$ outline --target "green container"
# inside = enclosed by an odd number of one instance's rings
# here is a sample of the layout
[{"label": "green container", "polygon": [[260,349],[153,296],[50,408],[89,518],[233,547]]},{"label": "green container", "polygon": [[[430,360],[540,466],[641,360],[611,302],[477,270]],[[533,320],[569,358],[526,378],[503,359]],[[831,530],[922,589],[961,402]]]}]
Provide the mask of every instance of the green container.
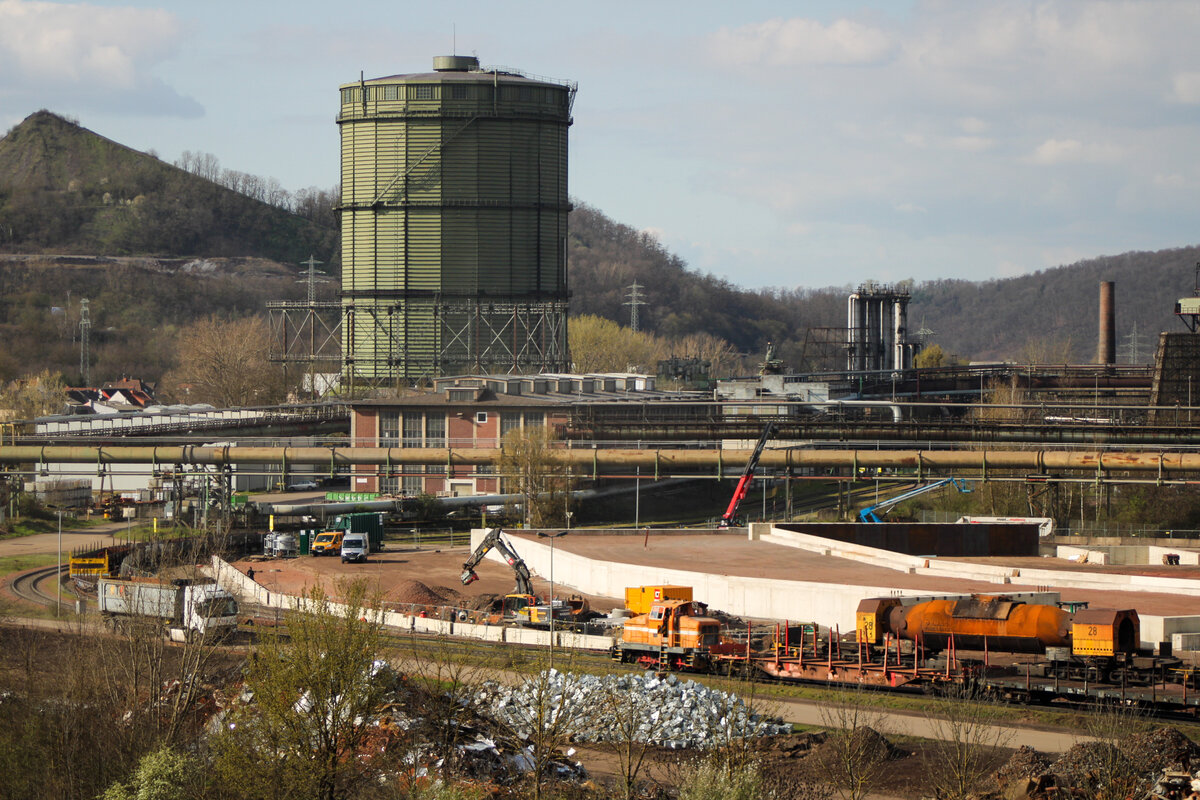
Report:
[{"label": "green container", "polygon": [[311,532],[307,530],[301,530],[299,533],[299,555],[306,556],[310,554],[310,546]]}]

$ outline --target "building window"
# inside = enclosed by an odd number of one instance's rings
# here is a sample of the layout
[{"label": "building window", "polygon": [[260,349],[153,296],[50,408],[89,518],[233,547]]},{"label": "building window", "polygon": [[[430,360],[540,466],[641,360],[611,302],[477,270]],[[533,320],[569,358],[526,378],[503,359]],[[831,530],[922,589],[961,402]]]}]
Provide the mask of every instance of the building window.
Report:
[{"label": "building window", "polygon": [[418,100],[431,100],[434,96],[433,86],[429,84],[418,84],[411,87],[411,91],[410,98]]},{"label": "building window", "polygon": [[382,100],[390,100],[394,101],[399,99],[399,86],[395,85],[386,85],[382,87]]},{"label": "building window", "polygon": [[424,479],[422,474],[422,467],[419,465],[405,465],[401,467],[402,473],[402,490],[405,495],[417,495],[424,492]]},{"label": "building window", "polygon": [[400,488],[399,476],[393,474],[391,475],[380,473],[378,480],[378,489],[381,494],[392,495],[396,495]]},{"label": "building window", "polygon": [[398,446],[399,442],[399,438],[400,416],[398,412],[394,412],[382,411],[379,416],[379,438],[378,445],[384,447],[391,447]]},{"label": "building window", "polygon": [[417,448],[423,446],[423,415],[420,413],[407,412],[403,414],[403,423],[401,447]]},{"label": "building window", "polygon": [[342,99],[342,104],[347,104],[356,103],[361,101],[361,94],[359,88],[346,88],[341,91]]},{"label": "building window", "polygon": [[499,433],[502,440],[511,431],[520,429],[521,425],[521,414],[516,412],[501,412],[500,416]]},{"label": "building window", "polygon": [[524,415],[524,421],[525,427],[540,427],[545,425],[545,417],[544,412],[526,412]]},{"label": "building window", "polygon": [[431,448],[441,448],[446,446],[446,421],[445,417],[437,413],[426,415],[425,426],[425,446]]},{"label": "building window", "polygon": [[488,412],[484,411],[479,411],[475,413],[475,420],[476,424],[483,424],[487,423],[488,419]]},{"label": "building window", "polygon": [[457,85],[457,84],[450,87],[451,91],[450,95],[451,99],[460,100],[467,99],[468,95],[467,91],[468,87],[464,85]]}]

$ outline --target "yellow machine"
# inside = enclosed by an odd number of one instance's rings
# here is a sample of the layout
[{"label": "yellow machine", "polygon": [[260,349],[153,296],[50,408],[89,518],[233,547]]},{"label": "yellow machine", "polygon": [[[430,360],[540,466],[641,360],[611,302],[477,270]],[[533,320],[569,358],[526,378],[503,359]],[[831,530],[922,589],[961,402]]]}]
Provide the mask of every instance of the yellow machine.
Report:
[{"label": "yellow machine", "polygon": [[649,613],[651,603],[667,600],[685,600],[689,601],[693,599],[693,591],[691,586],[665,585],[628,587],[625,590],[625,607],[635,615]]}]

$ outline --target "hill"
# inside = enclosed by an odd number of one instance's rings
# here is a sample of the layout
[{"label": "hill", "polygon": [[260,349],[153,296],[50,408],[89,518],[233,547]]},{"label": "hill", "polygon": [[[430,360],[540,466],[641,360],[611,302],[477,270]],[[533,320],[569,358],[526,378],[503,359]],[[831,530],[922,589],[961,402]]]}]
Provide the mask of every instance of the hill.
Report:
[{"label": "hill", "polygon": [[313,254],[329,262],[336,254],[337,231],[234,191],[98,135],[48,111],[38,111],[10,130],[0,142],[0,250],[12,253],[46,253],[67,252],[91,254],[226,257],[260,257],[294,264]]},{"label": "hill", "polygon": [[[967,360],[1005,360],[1086,363],[1095,360],[1098,325],[1098,283],[1115,280],[1118,362],[1147,364],[1153,357],[1159,332],[1185,330],[1172,313],[1175,300],[1194,293],[1194,266],[1200,259],[1200,246],[1101,257],[1015,277],[977,282],[953,279],[911,284],[910,330],[932,329],[928,341]],[[837,363],[837,347],[824,347],[825,363],[820,363],[817,329],[844,327],[846,298],[852,287],[746,290],[716,277],[695,272],[650,237],[581,203],[571,215],[569,260],[573,292],[572,313],[588,313],[629,324],[628,288],[636,279],[648,304],[639,309],[640,328],[662,335],[679,336],[702,330],[726,339],[743,352],[757,357],[772,340],[781,358],[793,369],[822,369]],[[854,285],[873,278],[863,274]]]},{"label": "hill", "polygon": [[[174,365],[173,334],[182,325],[217,312],[230,316],[263,315],[266,301],[301,298],[296,264],[314,252],[336,276],[337,229],[260,201],[99,136],[44,110],[30,116],[0,140],[0,254],[0,314],[0,381],[49,368],[78,379],[78,299],[91,300],[94,375],[113,379],[125,372],[154,381]],[[976,282],[954,279],[913,284],[910,329],[932,329],[929,341],[968,360],[1091,361],[1095,358],[1099,280],[1116,280],[1119,361],[1145,363],[1152,357],[1159,330],[1183,330],[1171,312],[1176,298],[1193,293],[1193,266],[1200,258],[1200,248],[1190,247],[1098,258],[1017,277]],[[574,315],[591,314],[629,325],[629,288],[636,280],[646,304],[638,308],[640,329],[672,340],[703,332],[727,340],[751,365],[761,358],[769,341],[790,369],[801,370],[841,367],[841,353],[824,330],[844,327],[847,287],[748,290],[692,269],[657,240],[580,202],[570,216],[568,259]],[[332,298],[336,283],[320,287],[321,298]],[[51,256],[65,251],[86,257]],[[875,276],[854,276],[855,285]]]}]

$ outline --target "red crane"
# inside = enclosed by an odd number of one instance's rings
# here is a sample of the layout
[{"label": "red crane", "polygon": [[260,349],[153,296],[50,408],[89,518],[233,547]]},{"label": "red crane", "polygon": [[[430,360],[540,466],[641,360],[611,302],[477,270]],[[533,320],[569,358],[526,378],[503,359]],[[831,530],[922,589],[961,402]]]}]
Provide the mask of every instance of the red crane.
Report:
[{"label": "red crane", "polygon": [[728,507],[717,528],[726,529],[733,525],[738,507],[746,494],[767,441],[774,432],[775,422],[768,422],[764,427],[762,433],[737,485]]}]

